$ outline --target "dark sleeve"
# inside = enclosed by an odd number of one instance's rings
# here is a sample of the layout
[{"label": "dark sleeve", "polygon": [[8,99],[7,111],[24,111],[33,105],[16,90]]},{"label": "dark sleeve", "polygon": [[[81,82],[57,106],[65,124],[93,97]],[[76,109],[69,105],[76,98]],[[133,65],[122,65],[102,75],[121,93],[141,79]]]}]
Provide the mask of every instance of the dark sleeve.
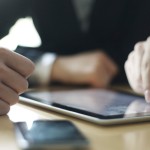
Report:
[{"label": "dark sleeve", "polygon": [[[150,1],[148,0],[142,0],[144,1],[139,0],[135,0],[131,3],[130,4],[130,9],[128,11],[127,21],[124,23],[126,27],[123,34],[124,36],[124,40],[123,47],[124,51],[128,52],[128,53],[132,51],[134,48],[134,46],[137,42],[146,40],[146,39],[150,34]],[[129,27],[129,22],[131,22],[130,25]],[[134,2],[136,3],[133,3]]]},{"label": "dark sleeve", "polygon": [[14,24],[19,18],[24,17],[28,15],[29,15],[30,4],[29,0],[0,0],[0,38],[1,38],[7,34],[8,34],[8,32],[11,26],[15,25]]},{"label": "dark sleeve", "polygon": [[28,58],[34,62],[36,63],[36,62],[43,54],[44,53],[46,52],[41,51],[40,48],[34,48],[28,47],[18,46],[15,51],[16,52]]},{"label": "dark sleeve", "polygon": [[114,54],[110,54],[117,63],[118,64],[119,64],[120,69],[119,76],[117,76],[117,78],[114,83],[116,82],[116,80],[123,82],[125,81],[127,84],[127,80],[124,68],[124,64],[127,59],[129,54],[134,48],[134,46],[137,42],[146,40],[147,37],[150,36],[150,10],[149,5],[150,7],[150,1],[148,0],[142,0],[144,1],[138,0],[131,0],[126,9],[127,11],[122,21],[123,25],[122,32],[122,37],[120,38],[122,42],[121,45],[120,49],[117,53],[111,52]]}]

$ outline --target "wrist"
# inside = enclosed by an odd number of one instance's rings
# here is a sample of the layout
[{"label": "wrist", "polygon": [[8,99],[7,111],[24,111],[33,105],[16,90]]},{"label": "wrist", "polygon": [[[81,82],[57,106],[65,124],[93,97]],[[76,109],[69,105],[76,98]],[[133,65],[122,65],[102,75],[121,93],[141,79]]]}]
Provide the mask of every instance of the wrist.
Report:
[{"label": "wrist", "polygon": [[30,81],[34,84],[45,85],[49,84],[51,77],[51,76],[53,65],[56,59],[56,55],[52,53],[45,53],[45,54],[41,56],[39,60],[37,60],[35,69],[30,79]]},{"label": "wrist", "polygon": [[67,67],[66,61],[66,57],[60,56],[61,57],[57,57],[53,65],[51,75],[51,81],[54,81],[67,82],[66,80],[67,78],[66,77],[66,73],[64,72],[67,72],[67,68],[66,65]]},{"label": "wrist", "polygon": [[62,71],[61,66],[61,57],[57,57],[53,65],[51,75],[51,81],[59,81],[60,79],[61,69]]}]

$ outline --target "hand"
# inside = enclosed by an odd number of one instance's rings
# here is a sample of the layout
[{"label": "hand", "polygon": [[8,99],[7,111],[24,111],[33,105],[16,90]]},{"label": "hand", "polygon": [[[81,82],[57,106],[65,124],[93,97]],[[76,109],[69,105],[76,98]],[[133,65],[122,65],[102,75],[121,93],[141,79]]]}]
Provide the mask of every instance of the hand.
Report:
[{"label": "hand", "polygon": [[118,70],[118,69],[115,63],[103,52],[97,51],[93,51],[95,52],[88,52],[75,55],[71,56],[62,56],[57,58],[55,62],[53,67],[52,72],[51,80],[58,81],[65,83],[74,84],[86,84],[90,85],[94,87],[98,87],[102,88],[107,86],[116,74]]},{"label": "hand", "polygon": [[150,105],[146,103],[146,102],[139,99],[135,99],[131,104],[130,103],[126,110],[125,115],[127,117],[132,117],[130,116],[134,117],[137,116],[135,117],[140,117],[144,112],[145,115],[150,113]]},{"label": "hand", "polygon": [[150,103],[150,38],[146,39],[148,40],[142,42],[138,42],[135,46],[133,51],[129,54],[127,61],[125,63],[125,71],[130,85],[135,92],[140,93],[145,95],[145,97],[146,101]]},{"label": "hand", "polygon": [[18,102],[19,98],[19,94],[23,93],[28,87],[28,84],[27,79],[32,72],[34,68],[34,67],[33,63],[28,59],[16,53],[10,51],[3,48],[0,48],[0,88],[0,115],[6,114],[9,110],[11,105],[12,105]]}]

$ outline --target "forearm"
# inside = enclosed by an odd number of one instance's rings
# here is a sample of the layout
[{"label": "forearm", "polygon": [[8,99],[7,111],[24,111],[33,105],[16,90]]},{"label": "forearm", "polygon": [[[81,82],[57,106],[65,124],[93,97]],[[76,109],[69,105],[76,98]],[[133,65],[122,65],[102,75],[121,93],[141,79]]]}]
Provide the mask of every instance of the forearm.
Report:
[{"label": "forearm", "polygon": [[67,84],[89,85],[96,87],[103,87],[107,86],[114,76],[117,74],[118,70],[117,66],[116,65],[105,53],[98,51],[95,50],[94,52],[87,52],[74,55],[66,56],[60,56],[58,57],[53,65],[53,67],[51,75],[51,80],[61,82]]}]

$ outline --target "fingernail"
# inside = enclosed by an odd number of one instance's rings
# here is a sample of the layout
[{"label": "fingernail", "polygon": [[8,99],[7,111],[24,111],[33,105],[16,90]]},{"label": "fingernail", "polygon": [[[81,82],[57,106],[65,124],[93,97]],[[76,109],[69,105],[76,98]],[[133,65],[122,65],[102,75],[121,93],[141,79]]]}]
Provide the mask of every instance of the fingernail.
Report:
[{"label": "fingernail", "polygon": [[150,103],[150,90],[146,90],[145,93],[145,99],[147,103]]}]

